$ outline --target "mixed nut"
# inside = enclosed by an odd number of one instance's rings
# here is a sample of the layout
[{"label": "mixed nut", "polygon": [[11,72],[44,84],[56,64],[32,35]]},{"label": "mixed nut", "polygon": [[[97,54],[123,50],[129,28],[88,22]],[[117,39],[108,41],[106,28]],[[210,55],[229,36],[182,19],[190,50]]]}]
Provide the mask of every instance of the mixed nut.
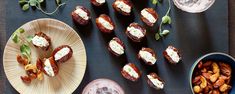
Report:
[{"label": "mixed nut", "polygon": [[220,94],[220,93],[224,94],[228,94],[229,90],[232,88],[231,85],[231,74],[232,70],[230,65],[226,63],[222,62],[208,61],[200,61],[197,66],[193,75],[192,81],[193,85],[193,89],[194,93],[199,94]]}]

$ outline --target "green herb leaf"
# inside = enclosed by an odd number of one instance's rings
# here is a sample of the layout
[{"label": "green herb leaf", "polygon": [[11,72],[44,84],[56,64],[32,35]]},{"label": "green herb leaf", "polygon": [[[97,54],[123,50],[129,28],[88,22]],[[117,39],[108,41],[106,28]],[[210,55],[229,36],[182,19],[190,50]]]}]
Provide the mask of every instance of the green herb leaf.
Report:
[{"label": "green herb leaf", "polygon": [[155,39],[158,40],[161,38],[159,34],[157,32],[155,35]]},{"label": "green herb leaf", "polygon": [[167,24],[171,24],[171,20],[170,16],[166,15],[162,17],[162,23]]},{"label": "green herb leaf", "polygon": [[19,43],[20,39],[19,41],[19,36],[15,33],[13,33],[12,37],[11,37],[13,42],[15,43]]},{"label": "green herb leaf", "polygon": [[158,0],[152,0],[152,4],[155,4],[155,6],[158,2]]},{"label": "green herb leaf", "polygon": [[39,1],[37,0],[29,0],[30,7],[31,6],[36,6]]},{"label": "green herb leaf", "polygon": [[26,37],[27,41],[30,42],[31,42],[34,36],[29,35],[29,36]]},{"label": "green herb leaf", "polygon": [[25,0],[20,0],[17,2],[21,5],[22,4],[24,4],[28,2]]},{"label": "green herb leaf", "polygon": [[56,0],[56,3],[57,5],[61,4],[61,0]]},{"label": "green herb leaf", "polygon": [[162,35],[166,35],[171,31],[167,30],[163,30],[161,34]]},{"label": "green herb leaf", "polygon": [[28,4],[24,4],[22,8],[23,11],[25,11],[29,9],[29,4],[27,3]]},{"label": "green herb leaf", "polygon": [[23,28],[20,28],[15,31],[18,33],[24,33],[25,32]]},{"label": "green herb leaf", "polygon": [[44,0],[38,0],[39,4],[40,3],[44,2]]},{"label": "green herb leaf", "polygon": [[25,57],[30,57],[31,53],[31,50],[29,46],[24,44],[20,46],[20,48],[21,54],[27,56]]}]

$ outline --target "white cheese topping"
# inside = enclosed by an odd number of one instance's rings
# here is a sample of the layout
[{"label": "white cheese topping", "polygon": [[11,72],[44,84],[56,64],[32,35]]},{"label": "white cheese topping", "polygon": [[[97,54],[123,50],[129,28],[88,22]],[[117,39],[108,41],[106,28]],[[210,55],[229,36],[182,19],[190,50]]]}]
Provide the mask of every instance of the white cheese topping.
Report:
[{"label": "white cheese topping", "polygon": [[144,35],[142,31],[134,27],[130,26],[126,29],[130,32],[130,34],[138,38],[140,38],[144,37]]},{"label": "white cheese topping", "polygon": [[139,76],[139,75],[131,66],[127,65],[125,65],[123,69],[123,70],[129,74],[131,76],[135,78],[138,78]]},{"label": "white cheese topping", "polygon": [[107,21],[101,17],[99,17],[98,20],[105,28],[109,30],[113,30],[114,28],[112,24],[111,24]]},{"label": "white cheese topping", "polygon": [[171,48],[168,47],[166,50],[167,53],[170,58],[171,56],[171,59],[175,62],[179,62],[180,61],[180,57],[179,57],[178,53]]},{"label": "white cheese topping", "polygon": [[86,13],[83,9],[79,8],[76,8],[75,13],[83,19],[86,20],[90,19],[89,18],[87,12]]},{"label": "white cheese topping", "polygon": [[32,43],[35,45],[41,47],[45,47],[49,45],[49,42],[43,37],[37,36],[37,34],[34,38],[33,36]]},{"label": "white cheese topping", "polygon": [[49,59],[46,59],[44,65],[45,65],[44,69],[46,73],[50,76],[55,76],[54,72]]},{"label": "white cheese topping", "polygon": [[147,9],[143,9],[141,12],[141,15],[146,18],[149,22],[154,23],[157,21],[154,16],[147,11],[145,10]]},{"label": "white cheese topping", "polygon": [[163,89],[164,85],[164,83],[157,79],[152,77],[151,75],[147,75],[147,76],[149,79],[154,85],[155,86],[161,89]]},{"label": "white cheese topping", "polygon": [[101,4],[105,3],[105,0],[96,0],[97,3]]},{"label": "white cheese topping", "polygon": [[111,49],[112,50],[116,53],[120,55],[123,54],[124,54],[124,50],[123,46],[122,46],[117,42],[115,40],[111,40],[109,44],[109,46]]},{"label": "white cheese topping", "polygon": [[131,7],[122,1],[116,1],[115,4],[118,8],[127,13],[130,13],[131,11]]},{"label": "white cheese topping", "polygon": [[150,52],[146,51],[144,51],[140,50],[139,53],[140,57],[144,59],[146,61],[152,63],[150,64],[155,64],[156,60],[156,59]]},{"label": "white cheese topping", "polygon": [[70,49],[67,47],[65,47],[61,49],[54,55],[55,60],[59,60],[60,59],[66,55],[70,52]]}]

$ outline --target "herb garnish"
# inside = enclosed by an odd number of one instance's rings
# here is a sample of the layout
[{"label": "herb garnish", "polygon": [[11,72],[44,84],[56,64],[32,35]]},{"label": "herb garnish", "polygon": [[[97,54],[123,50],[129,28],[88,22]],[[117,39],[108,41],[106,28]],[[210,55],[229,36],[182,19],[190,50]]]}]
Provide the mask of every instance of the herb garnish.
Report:
[{"label": "herb garnish", "polygon": [[66,4],[64,1],[63,4],[61,0],[56,0],[56,2],[57,6],[55,10],[51,12],[47,12],[42,9],[41,4],[45,1],[43,0],[20,0],[18,1],[21,6],[22,4],[22,10],[25,11],[29,10],[30,6],[33,7],[35,7],[43,13],[47,15],[51,15],[55,13],[60,7]]},{"label": "herb garnish", "polygon": [[157,4],[158,2],[158,0],[152,0],[152,4]]},{"label": "herb garnish", "polygon": [[[172,20],[171,22],[171,17],[169,15],[171,9],[171,5],[170,2],[171,4],[170,0],[168,0],[168,9],[165,15],[162,17],[158,32],[155,34],[155,39],[158,40],[162,37],[163,37],[169,33],[170,31],[166,29],[164,30],[162,30],[162,25],[165,24],[171,24]],[[154,2],[154,0],[153,0],[153,4]]]},{"label": "herb garnish", "polygon": [[28,36],[26,37],[22,34],[26,31],[22,28],[17,29],[12,35],[11,38],[13,42],[19,45],[20,45],[20,49],[21,55],[27,58],[29,63],[30,63],[31,59],[31,48],[30,50],[29,44],[31,41],[33,37],[34,36]]}]

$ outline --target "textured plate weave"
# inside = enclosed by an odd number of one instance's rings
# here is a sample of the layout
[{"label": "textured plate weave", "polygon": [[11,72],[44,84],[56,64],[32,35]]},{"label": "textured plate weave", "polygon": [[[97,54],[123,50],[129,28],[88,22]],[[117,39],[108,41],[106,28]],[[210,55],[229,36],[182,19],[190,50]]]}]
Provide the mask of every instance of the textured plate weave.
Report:
[{"label": "textured plate weave", "polygon": [[13,43],[11,39],[9,39],[6,45],[4,52],[3,60],[4,70],[7,77],[7,78],[11,84],[19,93],[24,94],[67,94],[71,93],[78,87],[82,80],[86,69],[86,53],[84,45],[80,37],[71,27],[60,21],[54,19],[44,18],[43,19],[39,19],[29,22],[20,27],[25,29],[25,33],[23,33],[25,36],[30,35],[34,35],[36,31],[37,32],[40,31],[46,34],[50,37],[52,42],[52,46],[50,50],[46,52],[39,50],[41,49],[36,49],[31,43],[30,45],[32,52],[32,63],[35,64],[36,60],[38,57],[43,58],[48,58],[50,55],[53,49],[61,45],[70,45],[73,50],[73,54],[72,58],[65,63],[57,65],[59,66],[59,72],[57,76],[53,77],[49,77],[46,75],[44,75],[44,79],[42,81],[36,80],[38,79],[33,80],[30,84],[24,84],[20,78],[20,76],[26,75],[25,71],[23,66],[19,64],[18,63],[16,59],[16,54],[20,54],[19,45]]}]

